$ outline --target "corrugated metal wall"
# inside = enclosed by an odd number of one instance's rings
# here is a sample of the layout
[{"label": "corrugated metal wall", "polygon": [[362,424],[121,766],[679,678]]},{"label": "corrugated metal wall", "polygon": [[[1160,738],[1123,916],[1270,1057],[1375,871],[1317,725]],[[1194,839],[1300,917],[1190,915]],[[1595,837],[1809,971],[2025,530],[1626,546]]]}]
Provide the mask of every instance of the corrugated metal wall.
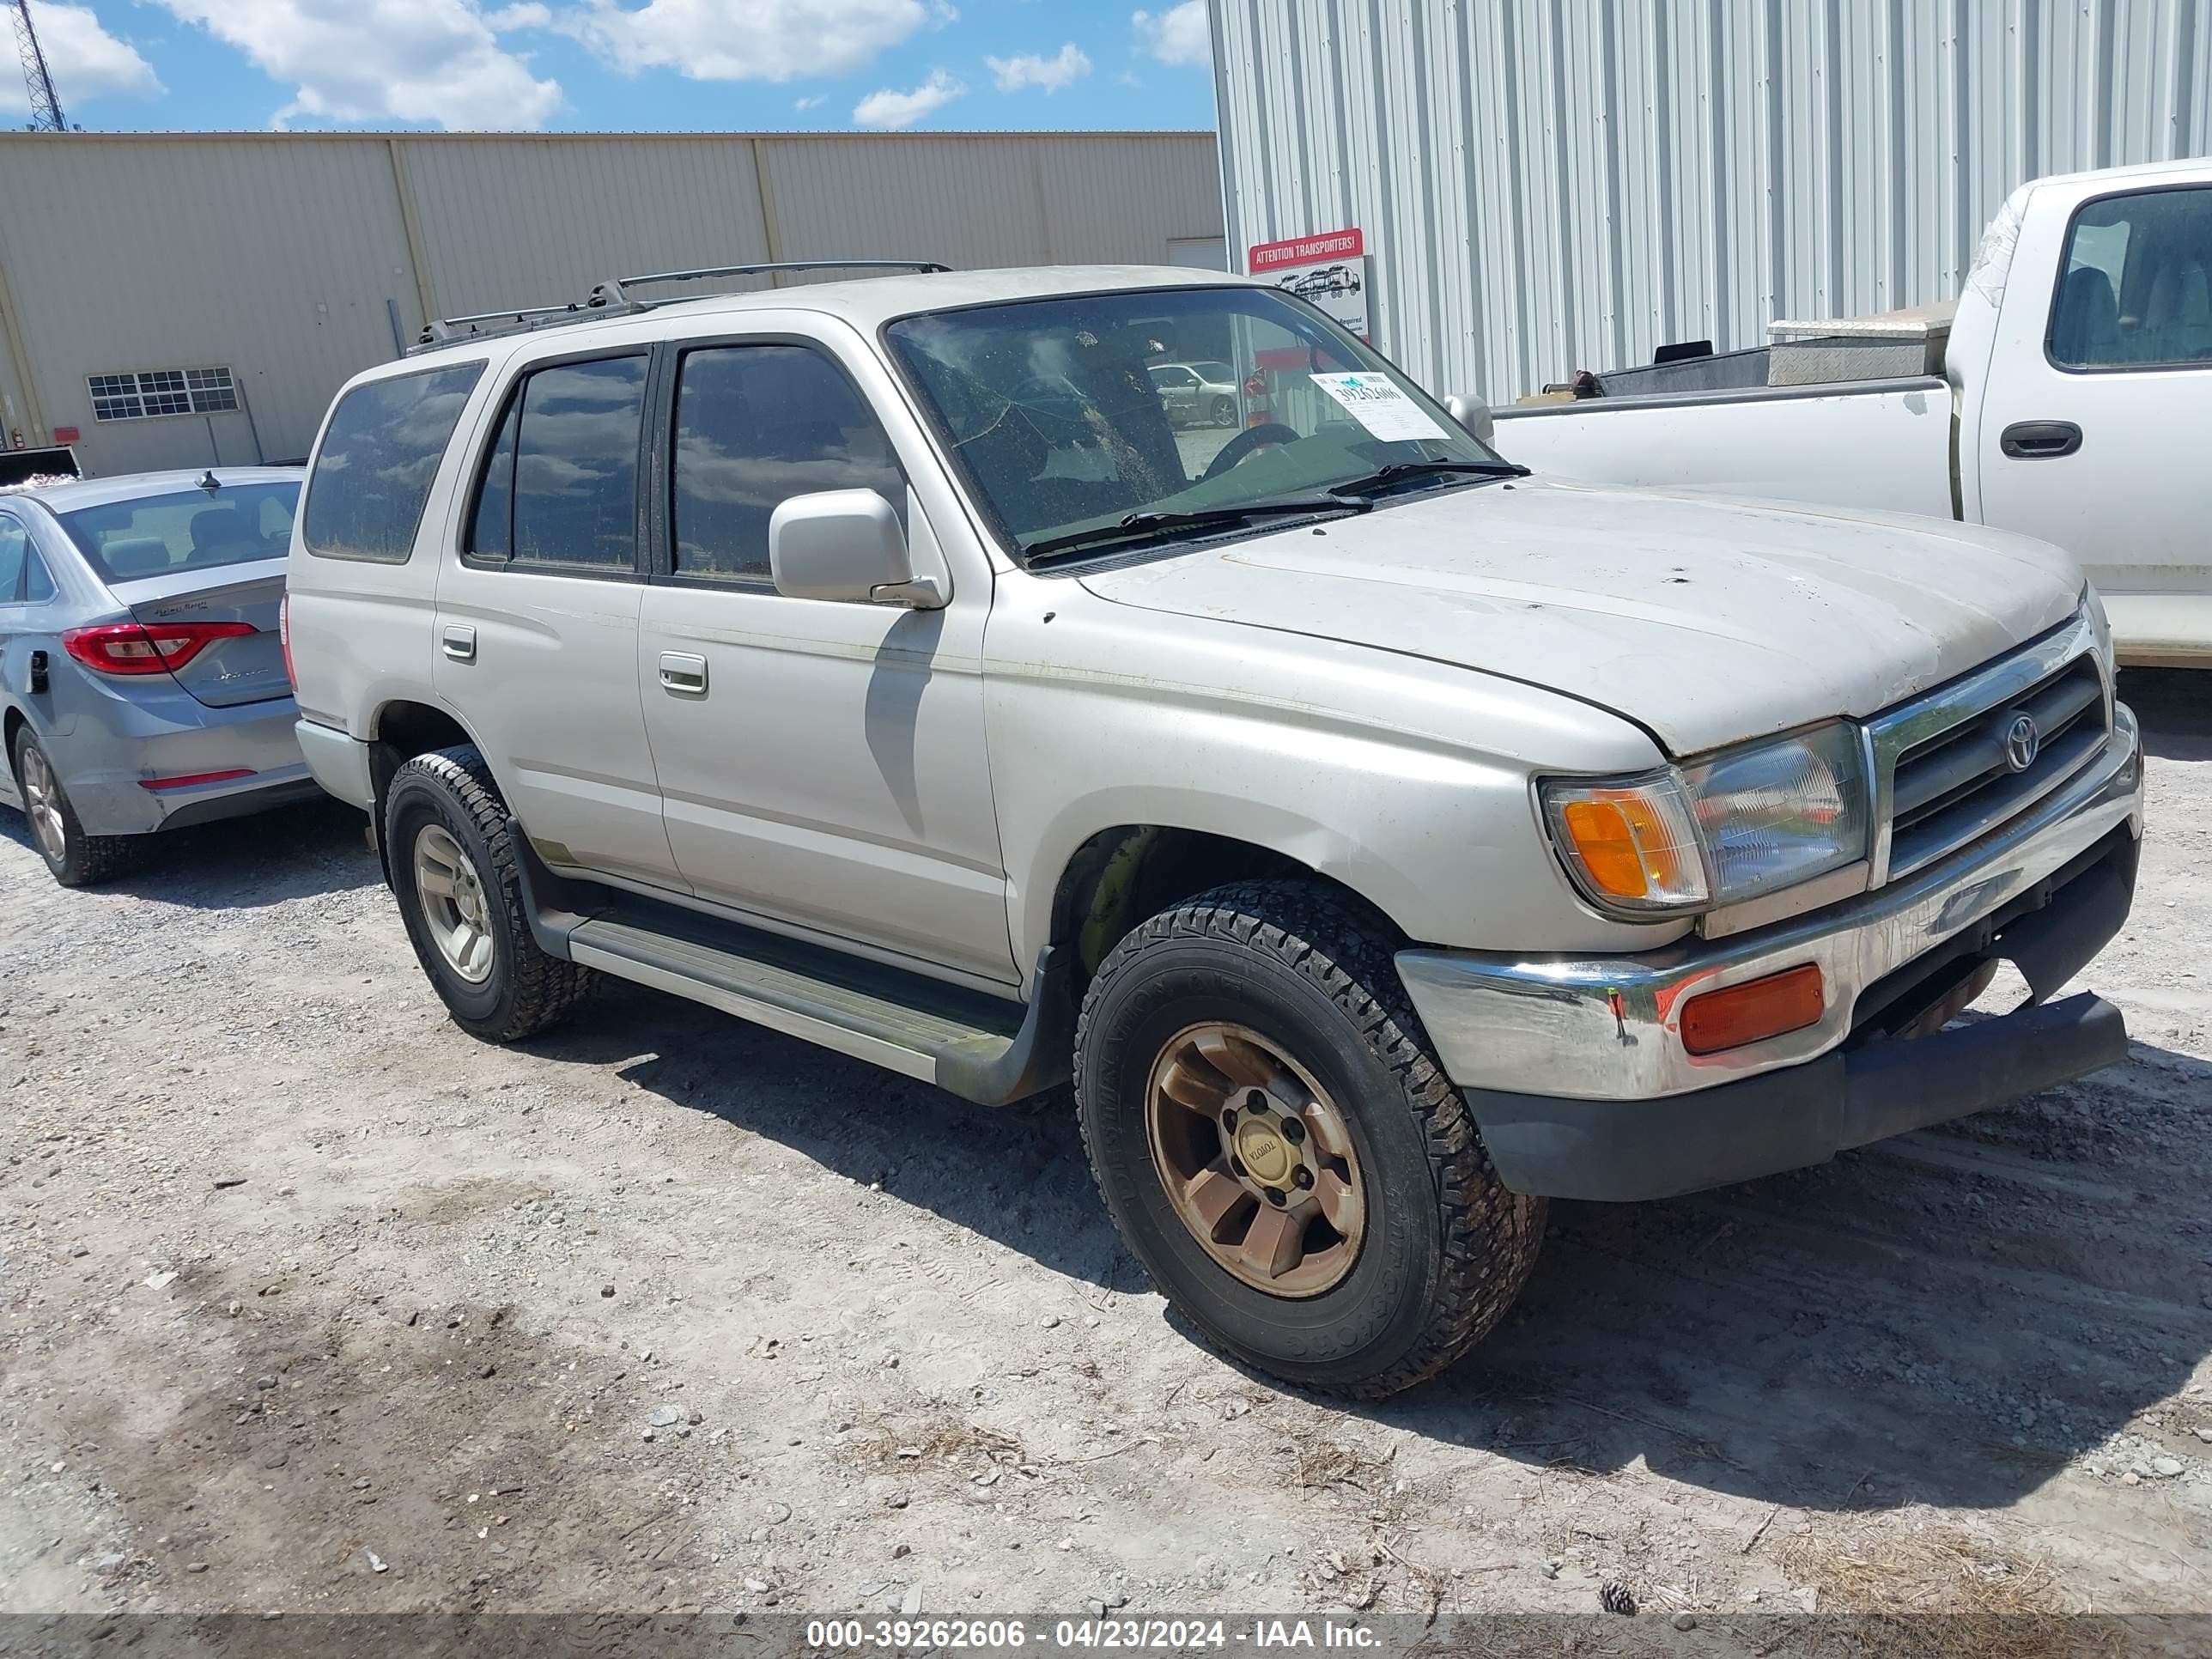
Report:
[{"label": "corrugated metal wall", "polygon": [[[295,457],[306,451],[334,389],[354,371],[395,355],[395,331],[410,339],[426,318],[581,297],[599,279],[659,268],[828,257],[927,257],[960,266],[1102,261],[1169,263],[1171,244],[1222,234],[1219,171],[1207,133],[999,135],[156,135],[0,134],[0,416],[34,443],[60,426],[81,428],[80,456],[100,472]],[[209,366],[232,367],[246,396],[238,413],[95,423],[85,382],[89,374]]]},{"label": "corrugated metal wall", "polygon": [[1370,239],[1376,342],[1430,387],[1507,400],[1580,368],[1646,362],[1656,343],[1711,337],[1720,349],[1760,343],[1773,317],[1850,314],[1952,297],[1985,222],[2014,185],[2041,174],[2212,152],[2212,0],[1211,0],[1230,247],[1358,224]]}]

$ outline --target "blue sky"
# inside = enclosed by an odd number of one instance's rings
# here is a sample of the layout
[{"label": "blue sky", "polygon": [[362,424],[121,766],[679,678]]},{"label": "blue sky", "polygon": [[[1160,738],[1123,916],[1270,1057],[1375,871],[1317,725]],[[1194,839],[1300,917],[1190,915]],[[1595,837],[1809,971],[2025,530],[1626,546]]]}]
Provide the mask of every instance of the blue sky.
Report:
[{"label": "blue sky", "polygon": [[[1085,0],[33,0],[33,10],[68,119],[92,130],[436,129],[502,130],[1211,129],[1214,114],[1203,0],[1154,0],[1144,6]],[[28,101],[0,57],[0,120],[20,121]]]}]

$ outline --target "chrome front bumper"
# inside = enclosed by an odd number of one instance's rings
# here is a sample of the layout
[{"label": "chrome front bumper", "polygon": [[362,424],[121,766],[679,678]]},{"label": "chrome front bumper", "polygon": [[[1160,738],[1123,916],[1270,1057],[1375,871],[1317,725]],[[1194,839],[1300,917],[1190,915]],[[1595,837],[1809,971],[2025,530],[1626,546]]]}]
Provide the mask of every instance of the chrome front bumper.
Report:
[{"label": "chrome front bumper", "polygon": [[[1717,940],[1687,939],[1644,956],[1540,960],[1471,951],[1414,950],[1395,957],[1401,977],[1449,1078],[1462,1088],[1522,1092],[1579,1100],[1645,1100],[1680,1095],[1805,1063],[1839,1046],[1850,1033],[1860,994],[2065,866],[2124,823],[2140,839],[2143,776],[2136,722],[2121,705],[2109,740],[2079,771],[2027,812],[1967,849],[1881,889],[1780,923]],[[1692,1056],[1680,1039],[1680,1008],[1691,996],[1810,963],[1821,968],[1827,1000],[1816,1024],[1718,1054]]]}]

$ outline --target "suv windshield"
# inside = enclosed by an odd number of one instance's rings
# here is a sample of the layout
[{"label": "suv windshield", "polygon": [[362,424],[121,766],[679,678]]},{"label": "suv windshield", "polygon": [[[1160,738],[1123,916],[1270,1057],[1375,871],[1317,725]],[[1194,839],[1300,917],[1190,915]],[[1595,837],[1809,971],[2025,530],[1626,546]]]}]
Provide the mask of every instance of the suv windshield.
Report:
[{"label": "suv windshield", "polygon": [[104,580],[111,583],[287,556],[300,483],[227,483],[216,491],[200,489],[105,503],[57,514],[59,522]]},{"label": "suv windshield", "polygon": [[[1218,286],[1181,289],[1146,289],[998,304],[902,319],[885,331],[890,349],[934,416],[969,483],[1024,560],[1285,521],[1302,507],[1317,514],[1359,510],[1388,495],[1518,472],[1462,429],[1443,410],[1376,353],[1315,310],[1268,288]],[[1200,363],[1235,389],[1233,418],[1192,406],[1193,371]]]}]

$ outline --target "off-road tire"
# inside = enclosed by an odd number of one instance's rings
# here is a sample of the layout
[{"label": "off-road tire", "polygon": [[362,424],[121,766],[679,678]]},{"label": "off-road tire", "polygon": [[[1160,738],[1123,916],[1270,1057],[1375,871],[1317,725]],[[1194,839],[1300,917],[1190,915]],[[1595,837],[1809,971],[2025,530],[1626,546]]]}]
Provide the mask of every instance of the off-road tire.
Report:
[{"label": "off-road tire", "polygon": [[[397,769],[385,796],[382,821],[392,884],[410,940],[419,961],[458,1026],[483,1041],[505,1043],[527,1037],[563,1023],[594,987],[592,971],[550,955],[539,947],[528,926],[518,858],[509,834],[507,808],[480,751],[471,744],[420,754]],[[477,869],[489,915],[494,963],[486,981],[473,985],[451,968],[431,936],[415,882],[415,837],[431,822],[453,836]]]},{"label": "off-road tire", "polygon": [[52,795],[64,830],[64,856],[58,860],[51,855],[38,836],[36,825],[30,825],[32,843],[59,885],[73,888],[97,884],[125,872],[137,863],[141,848],[140,837],[88,835],[46,754],[27,724],[17,730],[9,758],[19,797],[22,799],[27,822],[30,803],[23,781],[24,754],[36,750],[52,781]]},{"label": "off-road tire", "polygon": [[[1218,887],[1143,923],[1112,949],[1088,990],[1078,1026],[1074,1066],[1079,1121],[1094,1175],[1114,1220],[1159,1290],[1206,1338],[1237,1360],[1304,1388],[1376,1400],[1436,1376],[1471,1349],[1504,1316],[1528,1278],[1542,1238],[1545,1201],[1510,1193],[1499,1182],[1462,1100],[1437,1061],[1395,970],[1393,929],[1379,916],[1311,880],[1261,880]],[[1342,1281],[1316,1297],[1290,1301],[1245,1285],[1208,1256],[1170,1206],[1146,1136],[1145,1094],[1155,1059],[1173,1033],[1206,1021],[1236,1021],[1277,1042],[1330,1091],[1349,1126],[1367,1186],[1368,1222],[1357,1261]]]}]

